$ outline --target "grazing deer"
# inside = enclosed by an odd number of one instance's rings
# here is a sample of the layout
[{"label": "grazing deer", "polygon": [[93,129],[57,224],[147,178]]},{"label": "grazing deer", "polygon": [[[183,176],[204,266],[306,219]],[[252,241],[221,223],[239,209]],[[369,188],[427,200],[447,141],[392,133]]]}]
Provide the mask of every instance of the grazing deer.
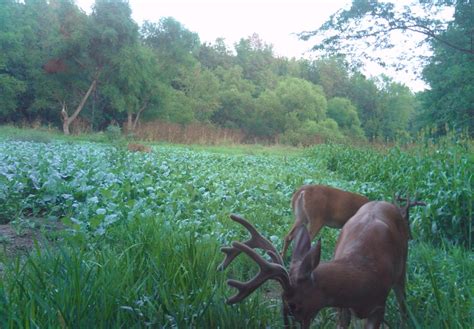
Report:
[{"label": "grazing deer", "polygon": [[131,152],[142,152],[147,153],[151,152],[151,148],[149,146],[141,144],[135,143],[130,143],[127,145],[127,149]]},{"label": "grazing deer", "polygon": [[[389,292],[393,288],[402,316],[402,323],[406,318],[405,295],[405,277],[408,248],[408,221],[402,216],[403,211],[398,206],[382,201],[374,201],[363,205],[354,216],[349,219],[342,229],[336,245],[333,261],[320,263],[321,245],[320,239],[316,246],[311,247],[311,237],[305,225],[298,226],[295,230],[295,241],[289,273],[285,267],[281,256],[270,242],[259,234],[251,224],[239,216],[231,215],[231,219],[243,225],[251,234],[251,239],[243,243],[233,242],[231,247],[220,248],[227,255],[219,268],[225,268],[242,251],[260,266],[260,271],[254,278],[246,282],[228,280],[227,285],[238,289],[238,293],[228,299],[228,305],[241,302],[265,282],[271,278],[282,285],[283,315],[285,326],[290,326],[288,315],[293,317],[305,329],[309,328],[312,320],[322,308],[335,307],[339,310],[338,328],[348,328],[352,311],[357,317],[366,319],[365,328],[379,328],[384,318],[385,305]],[[271,262],[265,259],[253,249],[262,248],[270,256]],[[296,199],[297,206],[303,206],[304,192]],[[408,207],[415,204],[407,200]]]},{"label": "grazing deer", "polygon": [[[281,255],[284,258],[289,245],[294,238],[298,227],[303,225],[307,227],[312,240],[324,226],[335,228],[341,228],[359,209],[363,205],[370,201],[364,196],[323,185],[304,185],[293,194],[291,204],[295,218],[295,222],[289,232],[285,237]],[[295,201],[301,196],[303,196],[302,202],[298,203]]]}]

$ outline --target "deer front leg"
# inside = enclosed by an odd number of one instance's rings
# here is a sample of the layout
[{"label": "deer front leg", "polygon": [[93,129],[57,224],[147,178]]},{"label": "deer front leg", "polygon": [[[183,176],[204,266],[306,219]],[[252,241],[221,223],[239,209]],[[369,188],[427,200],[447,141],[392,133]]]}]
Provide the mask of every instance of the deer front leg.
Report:
[{"label": "deer front leg", "polygon": [[284,238],[284,242],[282,250],[280,254],[283,259],[284,259],[286,252],[289,246],[289,245],[294,238],[294,232],[296,228],[296,226],[293,226],[290,231]]},{"label": "deer front leg", "polygon": [[314,238],[320,231],[324,225],[324,220],[322,219],[317,218],[309,222],[308,226],[308,230],[311,238],[312,241]]},{"label": "deer front leg", "polygon": [[382,324],[384,317],[385,306],[380,306],[380,307],[373,311],[369,317],[367,319],[365,325],[365,329],[379,329],[381,324]]},{"label": "deer front leg", "polygon": [[349,327],[351,319],[351,313],[349,309],[345,308],[339,308],[338,311],[338,318],[337,329],[346,329]]}]

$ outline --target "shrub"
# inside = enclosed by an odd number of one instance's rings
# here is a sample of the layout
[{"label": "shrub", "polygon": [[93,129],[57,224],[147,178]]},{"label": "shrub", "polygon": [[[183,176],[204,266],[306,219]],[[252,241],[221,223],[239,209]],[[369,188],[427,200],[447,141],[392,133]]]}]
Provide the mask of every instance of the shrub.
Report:
[{"label": "shrub", "polygon": [[110,142],[113,142],[121,139],[122,138],[122,134],[120,126],[112,124],[106,128],[105,134],[107,138]]}]

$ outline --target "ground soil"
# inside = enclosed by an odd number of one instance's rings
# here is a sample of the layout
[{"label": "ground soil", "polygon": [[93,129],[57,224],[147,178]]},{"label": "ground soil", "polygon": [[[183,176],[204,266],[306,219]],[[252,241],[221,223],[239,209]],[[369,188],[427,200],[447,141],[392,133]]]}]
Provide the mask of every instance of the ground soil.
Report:
[{"label": "ground soil", "polygon": [[36,218],[28,220],[28,228],[24,225],[0,224],[0,257],[0,268],[0,272],[2,271],[4,259],[9,259],[18,256],[27,255],[34,247],[36,242],[40,246],[51,241],[51,239],[47,237],[54,232],[64,229],[64,225],[62,223],[47,221]]}]

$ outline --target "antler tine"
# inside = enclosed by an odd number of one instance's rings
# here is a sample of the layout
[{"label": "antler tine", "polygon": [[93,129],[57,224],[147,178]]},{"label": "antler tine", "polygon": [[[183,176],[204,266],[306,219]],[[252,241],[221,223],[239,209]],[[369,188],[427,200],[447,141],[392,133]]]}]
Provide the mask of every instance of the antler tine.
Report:
[{"label": "antler tine", "polygon": [[402,197],[401,198],[401,193],[400,191],[394,194],[396,195],[393,195],[397,198],[395,200],[399,202],[408,201],[409,199],[409,194],[407,191],[407,196],[406,198]]},{"label": "antler tine", "polygon": [[[270,256],[273,262],[282,265],[284,264],[283,260],[277,251],[275,247],[254,228],[253,225],[243,218],[235,214],[231,214],[230,217],[233,220],[239,223],[247,229],[251,233],[251,238],[243,243],[244,244],[251,248],[260,248],[266,251]],[[236,249],[232,247],[224,247],[220,250],[226,254],[224,261],[218,266],[218,270],[224,270],[233,260],[236,257],[240,254],[240,250]]]},{"label": "antler tine", "polygon": [[409,218],[409,210],[411,207],[418,206],[426,206],[426,202],[416,200],[417,198],[417,194],[415,193],[414,201],[410,201],[410,198],[408,190],[406,198],[402,198],[399,194],[396,199],[399,201],[404,201],[406,202],[404,206],[403,207],[400,205],[396,205],[399,207],[403,217],[407,220],[408,229],[408,233],[409,239],[412,239],[412,235],[410,227]]},{"label": "antler tine", "polygon": [[415,202],[410,202],[409,205],[410,207],[415,206],[426,206],[427,204],[425,202],[421,201],[413,201]]},{"label": "antler tine", "polygon": [[400,197],[400,195],[397,196],[397,200],[400,201],[405,201],[406,203],[405,207],[421,206],[425,206],[427,205],[425,202],[417,200],[417,196],[415,193],[415,196],[414,201],[411,201],[408,193],[407,192],[407,197],[405,198]]},{"label": "antler tine", "polygon": [[284,264],[283,260],[276,249],[273,244],[264,237],[255,229],[253,225],[243,218],[235,214],[231,214],[231,219],[239,223],[245,227],[251,234],[251,238],[246,245],[252,248],[260,248],[266,251],[272,258],[276,257],[276,262],[281,265],[285,265]]},{"label": "antler tine", "polygon": [[265,282],[270,279],[276,280],[281,284],[282,288],[286,291],[291,288],[290,279],[287,271],[282,265],[269,262],[262,257],[254,250],[245,244],[238,242],[233,242],[232,246],[236,249],[247,254],[251,258],[259,265],[260,269],[256,276],[246,282],[243,282],[235,280],[228,280],[227,284],[232,287],[238,289],[238,293],[229,298],[226,302],[230,304],[238,303],[248,296]]},{"label": "antler tine", "polygon": [[394,192],[392,197],[393,203],[394,205],[399,206],[398,201],[399,201],[398,198],[398,193]]}]

